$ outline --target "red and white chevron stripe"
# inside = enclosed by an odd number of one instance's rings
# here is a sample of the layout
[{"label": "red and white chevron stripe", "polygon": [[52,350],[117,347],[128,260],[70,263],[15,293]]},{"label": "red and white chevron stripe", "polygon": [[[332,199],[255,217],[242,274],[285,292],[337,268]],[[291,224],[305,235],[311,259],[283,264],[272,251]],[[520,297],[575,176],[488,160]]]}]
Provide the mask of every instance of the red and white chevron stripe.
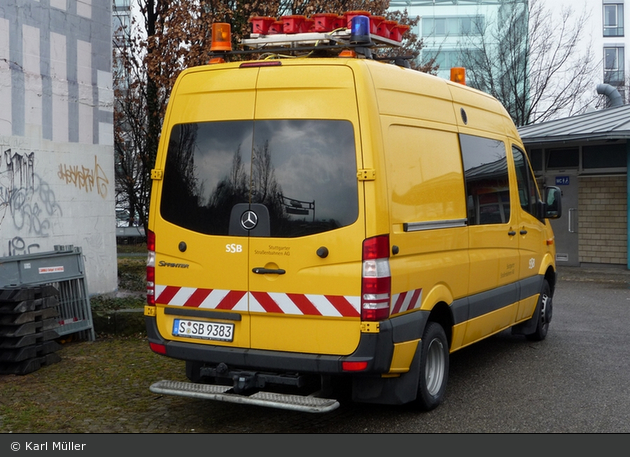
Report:
[{"label": "red and white chevron stripe", "polygon": [[413,290],[394,295],[392,298],[391,316],[397,314],[407,311],[419,308],[421,306],[422,288]]},{"label": "red and white chevron stripe", "polygon": [[[322,295],[255,292],[156,285],[156,303],[167,305],[209,309],[274,313],[294,315],[303,315],[341,317],[360,317],[360,297],[353,296]],[[422,288],[397,294],[392,297],[392,315],[419,308],[421,304]]]},{"label": "red and white chevron stripe", "polygon": [[155,285],[156,303],[174,306],[180,306],[210,309],[275,313],[295,315],[306,315],[340,317],[360,317],[360,297],[350,296],[318,295],[236,291],[227,290],[207,289]]},{"label": "red and white chevron stripe", "polygon": [[155,285],[156,303],[174,306],[182,306],[198,308],[227,310],[244,311],[248,310],[246,291],[239,291],[212,289],[208,289],[184,287]]}]

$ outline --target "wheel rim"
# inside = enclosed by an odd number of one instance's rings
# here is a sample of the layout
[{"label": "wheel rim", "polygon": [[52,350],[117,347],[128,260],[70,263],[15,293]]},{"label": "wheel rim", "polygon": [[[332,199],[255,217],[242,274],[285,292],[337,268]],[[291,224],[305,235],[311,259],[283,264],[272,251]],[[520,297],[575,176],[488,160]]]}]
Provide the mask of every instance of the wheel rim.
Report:
[{"label": "wheel rim", "polygon": [[541,304],[540,317],[540,321],[542,326],[548,326],[551,319],[552,313],[552,306],[551,297],[546,294],[543,294]]},{"label": "wheel rim", "polygon": [[425,368],[425,379],[428,393],[433,396],[436,396],[439,392],[442,386],[445,371],[446,357],[444,353],[444,344],[438,339],[434,339],[430,342],[427,354],[427,358]]}]

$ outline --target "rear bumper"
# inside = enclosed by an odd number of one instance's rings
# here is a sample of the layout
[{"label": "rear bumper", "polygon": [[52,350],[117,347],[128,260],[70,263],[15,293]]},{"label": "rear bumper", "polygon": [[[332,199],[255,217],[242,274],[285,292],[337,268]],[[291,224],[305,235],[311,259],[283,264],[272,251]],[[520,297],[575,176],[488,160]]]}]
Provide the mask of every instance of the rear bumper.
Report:
[{"label": "rear bumper", "polygon": [[390,368],[395,343],[402,342],[421,338],[429,313],[422,311],[417,311],[405,315],[392,318],[380,323],[380,331],[376,333],[362,333],[357,349],[351,354],[346,356],[315,354],[236,348],[166,340],[159,335],[155,316],[145,316],[148,340],[152,343],[163,345],[166,351],[165,356],[183,360],[212,364],[222,363],[234,368],[263,371],[278,371],[322,374],[344,374],[352,373],[342,370],[342,362],[367,362],[367,368],[356,374],[364,374],[387,373]]}]

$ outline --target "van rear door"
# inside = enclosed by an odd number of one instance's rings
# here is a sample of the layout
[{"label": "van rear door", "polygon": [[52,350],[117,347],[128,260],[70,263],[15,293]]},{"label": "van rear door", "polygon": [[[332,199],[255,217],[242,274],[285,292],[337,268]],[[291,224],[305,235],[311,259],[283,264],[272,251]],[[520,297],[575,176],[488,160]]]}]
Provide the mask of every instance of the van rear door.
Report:
[{"label": "van rear door", "polygon": [[283,67],[261,67],[257,85],[251,192],[252,209],[266,207],[269,212],[270,224],[268,232],[250,236],[249,261],[249,274],[251,337],[252,348],[323,354],[347,355],[356,349],[360,335],[360,303],[362,242],[365,236],[361,189],[356,176],[361,161],[355,86],[352,71],[345,65],[290,64],[283,62]]},{"label": "van rear door", "polygon": [[[361,153],[353,73],[345,67],[286,67],[236,68],[226,73],[247,73],[252,88],[256,86],[256,95],[252,99],[246,85],[232,88],[234,100],[245,103],[240,109],[216,103],[213,94],[221,98],[226,86],[204,83],[213,79],[207,76],[195,85],[213,85],[209,93],[198,94],[200,98],[176,95],[173,110],[183,120],[172,126],[161,194],[160,215],[156,225],[156,295],[158,305],[216,311],[208,321],[234,322],[233,339],[196,339],[198,343],[295,352],[344,355],[355,351],[360,337],[361,245],[365,237],[362,190],[356,176]],[[176,307],[158,312],[160,333],[167,338],[180,318]],[[206,112],[197,106],[198,99],[205,100]],[[230,114],[227,119],[219,114],[223,108]],[[188,338],[182,334],[174,339]]]}]

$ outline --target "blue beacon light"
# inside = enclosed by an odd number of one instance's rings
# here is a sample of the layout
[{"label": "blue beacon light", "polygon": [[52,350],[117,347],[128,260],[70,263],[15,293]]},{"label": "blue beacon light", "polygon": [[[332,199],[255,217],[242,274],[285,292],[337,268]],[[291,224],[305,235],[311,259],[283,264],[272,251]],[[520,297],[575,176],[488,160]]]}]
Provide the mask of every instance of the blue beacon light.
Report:
[{"label": "blue beacon light", "polygon": [[351,29],[350,42],[354,44],[371,44],[370,29],[370,22],[369,17],[360,15],[352,18],[351,25]]}]

